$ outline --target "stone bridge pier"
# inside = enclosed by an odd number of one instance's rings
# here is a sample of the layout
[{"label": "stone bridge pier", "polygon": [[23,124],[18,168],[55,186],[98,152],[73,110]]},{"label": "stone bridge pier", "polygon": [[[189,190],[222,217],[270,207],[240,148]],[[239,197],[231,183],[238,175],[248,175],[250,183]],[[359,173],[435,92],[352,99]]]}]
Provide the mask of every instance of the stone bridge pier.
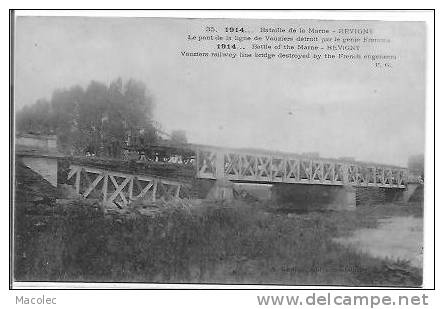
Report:
[{"label": "stone bridge pier", "polygon": [[419,183],[409,183],[406,188],[402,193],[402,201],[405,202],[409,202],[410,200],[416,192],[417,190],[421,189],[421,188],[423,185]]},{"label": "stone bridge pier", "polygon": [[46,180],[53,186],[57,187],[58,158],[62,156],[57,150],[57,145],[56,136],[52,135],[45,135],[23,134],[16,137],[16,142],[15,147],[16,155],[24,164],[26,166],[42,176]]}]

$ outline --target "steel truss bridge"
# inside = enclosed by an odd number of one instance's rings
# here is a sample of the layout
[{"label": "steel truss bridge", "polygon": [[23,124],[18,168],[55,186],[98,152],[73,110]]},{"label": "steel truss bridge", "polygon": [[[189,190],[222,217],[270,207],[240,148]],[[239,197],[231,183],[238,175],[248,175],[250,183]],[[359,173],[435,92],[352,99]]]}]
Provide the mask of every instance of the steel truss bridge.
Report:
[{"label": "steel truss bridge", "polygon": [[[159,199],[166,200],[179,198],[190,198],[192,189],[192,179],[221,179],[237,182],[246,182],[276,184],[280,183],[317,185],[378,187],[394,189],[407,189],[408,170],[406,168],[370,163],[318,158],[311,158],[289,153],[268,152],[260,150],[250,150],[234,149],[188,144],[184,148],[187,159],[181,160],[179,155],[171,155],[175,162],[147,162],[139,159],[139,164],[145,167],[153,166],[162,168],[156,170],[150,169],[123,170],[119,167],[131,162],[119,160],[114,160],[114,166],[108,166],[103,163],[94,163],[95,158],[84,158],[76,161],[71,157],[67,182],[72,183],[77,193],[85,198],[93,196],[102,199],[104,205],[113,205],[122,208],[138,201],[145,200],[155,201]],[[57,161],[68,157],[41,153],[18,151],[16,155],[28,158],[27,165],[46,177],[50,174],[57,184]],[[174,173],[167,174],[167,169],[172,166],[175,168]],[[186,177],[179,177],[181,171],[186,171]]]},{"label": "steel truss bridge", "polygon": [[203,146],[195,146],[196,158],[195,162],[197,178],[217,179],[224,178],[232,181],[245,182],[270,183],[314,184],[327,185],[346,185],[372,187],[399,188],[406,188],[408,173],[406,168],[362,162],[344,161],[334,159],[308,158],[296,154],[278,153],[259,151],[249,151]]}]

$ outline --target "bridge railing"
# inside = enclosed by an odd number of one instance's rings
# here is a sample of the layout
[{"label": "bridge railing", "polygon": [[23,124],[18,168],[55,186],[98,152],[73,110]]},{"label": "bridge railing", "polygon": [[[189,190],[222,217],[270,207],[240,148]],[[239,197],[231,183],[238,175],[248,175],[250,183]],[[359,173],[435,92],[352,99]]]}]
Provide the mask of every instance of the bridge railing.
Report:
[{"label": "bridge railing", "polygon": [[196,147],[196,173],[198,178],[218,179],[223,178],[235,181],[245,181],[269,183],[289,183],[335,185],[369,186],[395,188],[405,188],[407,181],[407,169],[405,168],[357,162],[348,162],[317,158],[305,158],[297,155],[257,153],[245,151],[229,150],[214,148]]}]

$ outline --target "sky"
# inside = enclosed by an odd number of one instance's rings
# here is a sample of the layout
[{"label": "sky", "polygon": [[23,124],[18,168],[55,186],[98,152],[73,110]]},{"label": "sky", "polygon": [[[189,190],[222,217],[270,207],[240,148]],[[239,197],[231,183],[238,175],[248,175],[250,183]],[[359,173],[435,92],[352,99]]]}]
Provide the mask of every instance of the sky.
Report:
[{"label": "sky", "polygon": [[155,102],[154,118],[169,132],[178,129],[186,131],[189,142],[229,147],[256,148],[298,153],[307,152],[319,152],[322,157],[354,157],[358,160],[405,166],[409,155],[424,153],[425,83],[425,26],[419,22],[358,22],[360,27],[371,27],[378,36],[391,38],[389,53],[398,57],[391,69],[376,69],[367,61],[288,61],[253,59],[242,60],[237,59],[182,57],[181,51],[206,51],[206,46],[187,42],[187,35],[191,33],[200,34],[204,26],[244,25],[250,29],[281,26],[356,27],[356,22],[301,20],[223,20],[152,18],[26,17],[17,17],[15,32],[15,104],[17,110],[42,98],[50,99],[53,90],[78,85],[85,86],[92,80],[108,83],[119,77],[124,79],[134,78],[145,83]]}]

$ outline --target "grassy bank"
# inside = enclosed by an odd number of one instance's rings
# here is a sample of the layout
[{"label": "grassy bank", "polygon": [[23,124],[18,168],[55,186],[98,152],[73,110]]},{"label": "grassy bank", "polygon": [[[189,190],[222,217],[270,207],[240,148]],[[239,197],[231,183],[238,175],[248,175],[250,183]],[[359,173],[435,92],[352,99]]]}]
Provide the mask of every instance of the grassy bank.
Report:
[{"label": "grassy bank", "polygon": [[55,198],[45,197],[44,189],[35,190],[35,194],[27,195],[29,188],[19,186],[15,220],[15,279],[21,281],[89,281],[187,283],[230,283],[310,285],[324,285],[419,286],[422,280],[421,270],[411,267],[403,261],[396,262],[373,258],[346,248],[333,241],[334,237],[344,236],[359,228],[376,227],[378,218],[394,215],[412,215],[421,216],[422,208],[419,204],[412,204],[407,207],[398,205],[385,205],[362,207],[353,212],[339,212],[296,214],[278,213],[267,205],[258,203],[250,204],[237,201],[228,204],[208,203],[191,213],[182,209],[168,208],[161,216],[152,217],[137,215],[126,216],[116,215],[104,216],[97,206],[78,201],[66,206],[55,205]]},{"label": "grassy bank", "polygon": [[[58,215],[39,216],[34,214],[21,216],[17,225],[16,280],[85,281],[193,282],[248,283],[323,284],[366,285],[419,285],[421,281],[420,271],[402,263],[395,263],[372,258],[341,246],[332,241],[332,237],[343,235],[359,227],[373,227],[377,222],[369,217],[361,220],[357,213],[340,214],[336,213],[299,215],[295,217],[257,211],[246,205],[238,205],[229,208],[213,204],[198,215],[190,215],[186,212],[173,209],[156,218],[140,216],[122,218],[118,216],[105,217],[95,208],[78,205]],[[403,271],[401,277],[391,271],[400,267]]]}]

